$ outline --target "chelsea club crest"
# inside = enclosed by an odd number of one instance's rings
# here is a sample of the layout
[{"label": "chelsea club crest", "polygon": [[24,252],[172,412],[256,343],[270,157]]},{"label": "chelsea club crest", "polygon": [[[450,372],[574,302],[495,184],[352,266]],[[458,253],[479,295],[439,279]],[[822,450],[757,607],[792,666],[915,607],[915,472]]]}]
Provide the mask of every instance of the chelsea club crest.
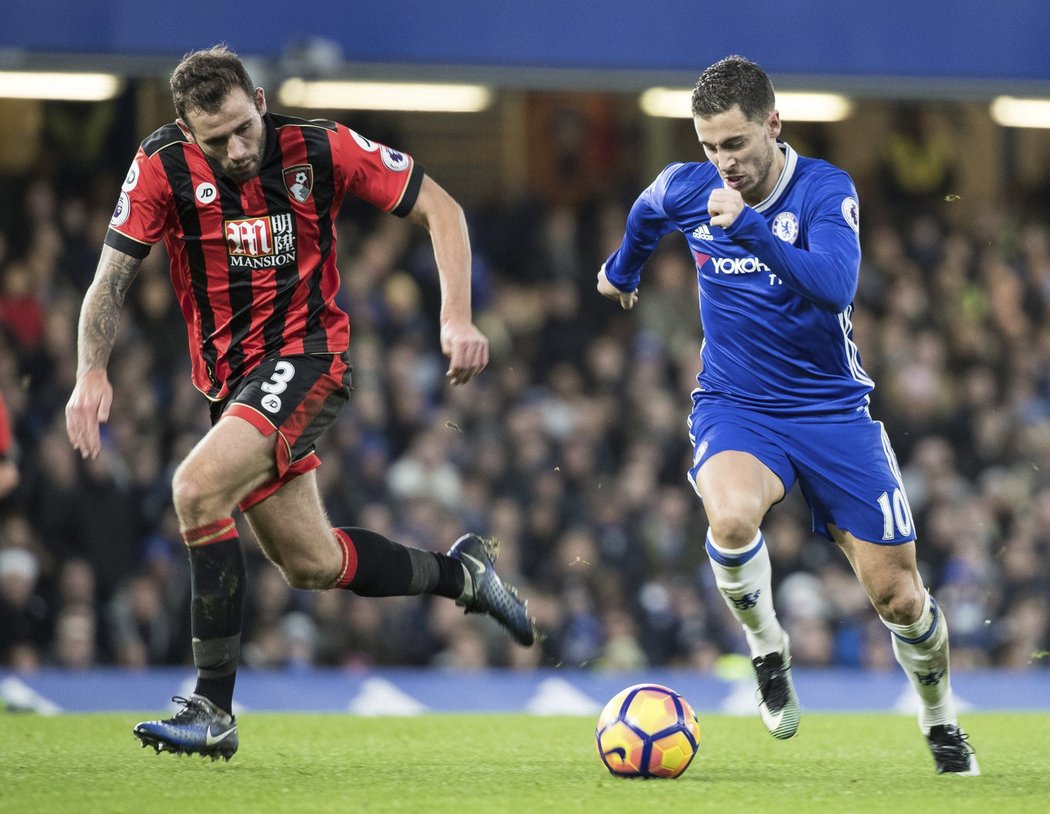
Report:
[{"label": "chelsea club crest", "polygon": [[790,212],[780,212],[774,219],[772,225],[772,231],[775,236],[784,241],[790,244],[794,243],[798,235],[798,222],[796,216]]}]

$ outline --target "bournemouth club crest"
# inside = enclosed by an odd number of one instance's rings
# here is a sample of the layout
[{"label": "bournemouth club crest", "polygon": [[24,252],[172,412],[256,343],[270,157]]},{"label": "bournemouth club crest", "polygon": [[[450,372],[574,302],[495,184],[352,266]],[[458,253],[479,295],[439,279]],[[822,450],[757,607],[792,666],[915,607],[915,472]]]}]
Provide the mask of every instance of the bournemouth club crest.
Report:
[{"label": "bournemouth club crest", "polygon": [[284,168],[283,173],[284,182],[289,194],[298,202],[303,203],[308,199],[311,194],[314,181],[313,165],[307,164]]}]

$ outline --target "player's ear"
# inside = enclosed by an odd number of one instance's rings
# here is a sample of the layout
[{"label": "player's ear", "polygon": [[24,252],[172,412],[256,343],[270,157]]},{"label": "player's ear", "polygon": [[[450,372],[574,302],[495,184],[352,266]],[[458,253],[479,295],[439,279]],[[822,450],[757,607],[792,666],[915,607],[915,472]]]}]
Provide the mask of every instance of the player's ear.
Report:
[{"label": "player's ear", "polygon": [[195,143],[195,139],[191,130],[186,122],[180,118],[175,119],[176,124],[191,143]]},{"label": "player's ear", "polygon": [[264,89],[258,86],[255,90],[255,104],[260,115],[265,115],[267,108]]},{"label": "player's ear", "polygon": [[782,128],[782,123],[780,117],[779,111],[773,110],[769,115],[767,122],[767,130],[771,138],[775,139],[780,135]]}]

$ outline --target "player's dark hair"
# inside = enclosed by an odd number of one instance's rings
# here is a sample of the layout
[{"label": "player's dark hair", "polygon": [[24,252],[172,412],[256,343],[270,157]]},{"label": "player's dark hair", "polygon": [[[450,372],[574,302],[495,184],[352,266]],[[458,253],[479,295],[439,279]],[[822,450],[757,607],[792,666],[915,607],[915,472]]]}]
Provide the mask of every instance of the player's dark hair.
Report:
[{"label": "player's dark hair", "polygon": [[172,96],[177,116],[187,122],[187,113],[198,110],[211,114],[218,112],[230,92],[236,88],[243,89],[250,99],[254,97],[254,86],[240,58],[223,43],[210,48],[186,54],[173,71],[170,81]]},{"label": "player's dark hair", "polygon": [[741,56],[733,55],[720,60],[703,71],[695,84],[692,95],[692,115],[707,118],[727,111],[738,105],[749,121],[762,121],[775,107],[775,95],[773,86],[768,76],[757,64]]}]

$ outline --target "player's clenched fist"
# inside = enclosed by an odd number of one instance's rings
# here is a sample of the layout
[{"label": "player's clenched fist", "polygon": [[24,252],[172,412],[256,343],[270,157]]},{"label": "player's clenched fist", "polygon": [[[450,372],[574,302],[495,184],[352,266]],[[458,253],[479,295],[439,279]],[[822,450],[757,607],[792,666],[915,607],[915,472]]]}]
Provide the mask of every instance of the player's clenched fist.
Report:
[{"label": "player's clenched fist", "polygon": [[739,191],[728,188],[717,188],[711,192],[708,201],[708,211],[711,216],[711,225],[726,228],[730,227],[743,210],[745,205],[742,197]]},{"label": "player's clenched fist", "polygon": [[617,289],[608,279],[605,268],[605,264],[603,264],[597,276],[597,287],[598,293],[607,298],[619,302],[621,306],[624,310],[630,310],[637,301],[638,297],[637,290],[626,292]]},{"label": "player's clenched fist", "polygon": [[465,384],[486,367],[489,360],[489,346],[487,337],[483,334],[471,323],[450,323],[441,326],[441,343],[443,352],[449,357],[450,363],[446,375],[452,384]]},{"label": "player's clenched fist", "polygon": [[66,407],[66,417],[67,433],[74,448],[80,452],[83,458],[96,458],[101,449],[100,434],[100,424],[108,420],[113,394],[113,389],[104,370],[90,370],[78,378],[75,388]]}]

